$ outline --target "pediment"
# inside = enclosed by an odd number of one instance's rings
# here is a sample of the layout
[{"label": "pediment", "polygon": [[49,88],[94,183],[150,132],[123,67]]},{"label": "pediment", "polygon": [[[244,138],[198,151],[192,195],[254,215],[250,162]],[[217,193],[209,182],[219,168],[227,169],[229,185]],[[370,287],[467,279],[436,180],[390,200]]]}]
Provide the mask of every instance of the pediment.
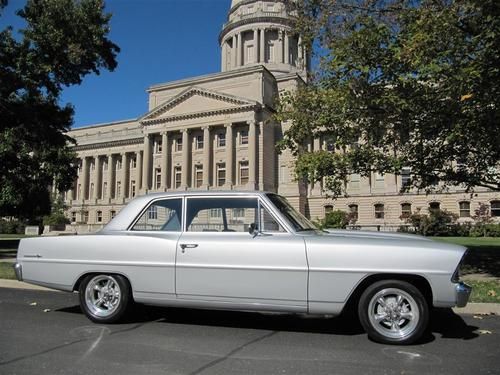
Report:
[{"label": "pediment", "polygon": [[139,121],[144,124],[158,123],[174,119],[199,116],[243,110],[254,107],[259,104],[257,102],[238,97],[196,87],[191,87],[153,109],[145,115]]}]

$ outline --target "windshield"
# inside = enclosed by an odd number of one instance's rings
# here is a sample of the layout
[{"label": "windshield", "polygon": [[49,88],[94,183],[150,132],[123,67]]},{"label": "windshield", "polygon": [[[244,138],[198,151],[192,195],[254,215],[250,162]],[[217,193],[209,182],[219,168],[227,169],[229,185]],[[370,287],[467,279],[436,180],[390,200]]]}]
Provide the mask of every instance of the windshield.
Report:
[{"label": "windshield", "polygon": [[296,232],[305,231],[316,230],[317,228],[306,218],[302,214],[295,210],[285,198],[281,196],[274,194],[265,194],[275,206],[293,227]]}]

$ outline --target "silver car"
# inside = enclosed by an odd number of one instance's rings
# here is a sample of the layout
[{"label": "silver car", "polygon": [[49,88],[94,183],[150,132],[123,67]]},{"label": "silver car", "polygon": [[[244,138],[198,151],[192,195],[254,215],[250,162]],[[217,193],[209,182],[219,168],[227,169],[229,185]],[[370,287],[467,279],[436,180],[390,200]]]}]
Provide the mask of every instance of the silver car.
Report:
[{"label": "silver car", "polygon": [[459,267],[466,251],[464,247],[435,242],[420,236],[356,231],[338,231],[324,232],[317,229],[282,197],[271,192],[226,192],[188,192],[151,194],[134,199],[102,230],[97,234],[21,239],[15,268],[18,279],[31,283],[69,292],[78,291],[82,310],[90,320],[99,323],[112,323],[120,320],[133,302],[146,304],[198,308],[338,315],[348,306],[355,306],[364,329],[373,340],[385,343],[407,344],[417,341],[427,328],[431,307],[465,306],[472,289],[459,281]]}]

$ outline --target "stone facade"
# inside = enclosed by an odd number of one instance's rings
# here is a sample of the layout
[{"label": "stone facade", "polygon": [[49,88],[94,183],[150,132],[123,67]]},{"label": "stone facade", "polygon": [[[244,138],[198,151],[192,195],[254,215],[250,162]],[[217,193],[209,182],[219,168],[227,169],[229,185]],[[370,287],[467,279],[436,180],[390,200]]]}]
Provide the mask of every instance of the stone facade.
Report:
[{"label": "stone facade", "polygon": [[[482,190],[472,196],[457,188],[448,193],[431,196],[414,192],[406,194],[399,194],[405,176],[375,175],[368,179],[353,175],[347,187],[349,198],[341,198],[334,201],[325,197],[319,185],[309,186],[296,182],[293,173],[293,157],[289,152],[277,153],[274,146],[288,127],[273,120],[274,102],[279,93],[306,84],[309,64],[309,54],[298,35],[292,34],[291,27],[294,17],[293,2],[252,0],[233,0],[228,19],[219,37],[222,55],[222,72],[153,86],[149,88],[149,111],[140,118],[74,129],[68,134],[77,140],[76,150],[80,159],[78,177],[72,189],[66,193],[66,202],[69,207],[68,214],[72,222],[84,224],[82,231],[97,229],[106,223],[129,201],[137,195],[160,191],[193,190],[264,190],[276,192],[287,197],[292,204],[312,219],[321,218],[330,210],[337,209],[356,211],[358,216],[357,225],[375,228],[394,229],[404,222],[399,217],[409,210],[426,209],[430,203],[463,215],[463,220],[468,220],[466,207],[468,202],[468,216],[472,215],[479,202],[496,204],[500,199],[500,194]],[[313,139],[308,147],[313,150],[329,148],[327,140]]]}]

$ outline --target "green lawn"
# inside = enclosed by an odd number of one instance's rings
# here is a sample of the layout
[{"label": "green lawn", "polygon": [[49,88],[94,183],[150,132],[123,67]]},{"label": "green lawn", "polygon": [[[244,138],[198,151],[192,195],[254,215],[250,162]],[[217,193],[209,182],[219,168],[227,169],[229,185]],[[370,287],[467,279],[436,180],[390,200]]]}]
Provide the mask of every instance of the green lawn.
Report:
[{"label": "green lawn", "polygon": [[0,279],[16,279],[14,270],[12,264],[13,263],[4,262],[0,262]]},{"label": "green lawn", "polygon": [[18,239],[28,237],[32,237],[22,234],[0,234],[0,241],[4,239]]}]

